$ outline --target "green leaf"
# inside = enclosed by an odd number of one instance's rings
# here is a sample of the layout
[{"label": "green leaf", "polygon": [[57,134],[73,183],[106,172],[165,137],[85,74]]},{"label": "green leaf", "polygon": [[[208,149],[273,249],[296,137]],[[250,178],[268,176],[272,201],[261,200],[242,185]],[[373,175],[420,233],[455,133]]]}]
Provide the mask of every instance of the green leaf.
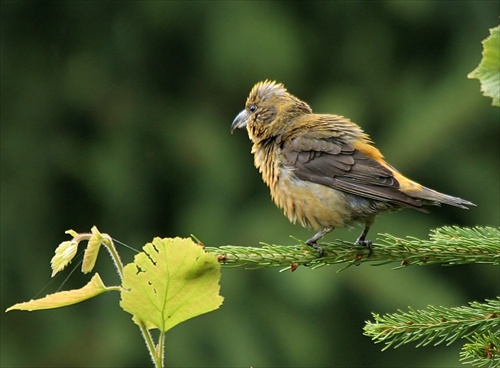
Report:
[{"label": "green leaf", "polygon": [[144,251],[135,256],[134,262],[125,266],[123,273],[123,288],[120,304],[124,310],[132,314],[134,322],[139,325],[144,325],[149,329],[158,328],[161,332],[165,332],[183,321],[216,309],[222,304],[223,297],[219,295],[220,265],[214,255],[206,253],[202,247],[194,243],[191,239],[175,238],[155,238],[152,243],[148,243],[143,247]]},{"label": "green leaf", "polygon": [[91,272],[95,265],[99,251],[101,245],[105,239],[101,233],[98,230],[96,226],[93,226],[91,230],[92,234],[88,241],[87,247],[84,253],[82,264],[82,272],[87,273]]},{"label": "green leaf", "polygon": [[79,242],[73,238],[72,240],[61,242],[55,251],[55,254],[51,260],[51,264],[52,272],[51,277],[53,277],[58,273],[64,269],[68,264],[70,264],[76,254],[78,247]]},{"label": "green leaf", "polygon": [[96,296],[104,292],[115,290],[120,290],[120,287],[116,286],[110,287],[106,287],[103,283],[99,275],[96,273],[89,282],[82,288],[50,294],[40,299],[32,300],[28,302],[18,303],[8,308],[6,312],[13,310],[23,310],[32,311],[37,310],[52,309],[67,306],[78,303]]},{"label": "green leaf", "polygon": [[468,78],[475,78],[480,80],[481,86],[481,90],[485,96],[493,98],[492,105],[500,107],[500,26],[490,29],[490,36],[483,40],[483,49],[482,53],[483,57],[478,67],[468,74]]}]

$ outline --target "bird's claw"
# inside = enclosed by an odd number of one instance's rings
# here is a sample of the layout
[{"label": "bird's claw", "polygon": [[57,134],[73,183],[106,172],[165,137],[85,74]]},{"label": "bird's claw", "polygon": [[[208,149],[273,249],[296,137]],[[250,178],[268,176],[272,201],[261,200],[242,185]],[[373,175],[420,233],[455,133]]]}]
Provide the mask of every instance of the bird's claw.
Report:
[{"label": "bird's claw", "polygon": [[372,255],[373,251],[373,245],[372,241],[369,240],[359,239],[355,242],[355,245],[361,245],[367,248],[368,248],[369,251],[368,256],[369,257]]},{"label": "bird's claw", "polygon": [[319,259],[320,258],[323,257],[324,252],[322,248],[318,245],[316,241],[308,241],[310,240],[306,241],[306,244],[311,247],[315,249],[318,254]]}]

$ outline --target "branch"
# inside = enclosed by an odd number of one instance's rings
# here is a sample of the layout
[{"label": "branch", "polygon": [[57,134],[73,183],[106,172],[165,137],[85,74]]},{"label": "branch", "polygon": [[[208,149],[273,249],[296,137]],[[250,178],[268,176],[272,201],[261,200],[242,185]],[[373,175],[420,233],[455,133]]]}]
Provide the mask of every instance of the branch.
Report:
[{"label": "branch", "polygon": [[382,351],[392,347],[396,348],[408,343],[419,341],[416,347],[425,346],[431,343],[435,346],[445,342],[449,345],[460,338],[467,338],[470,343],[464,346],[461,353],[461,360],[466,360],[476,366],[483,366],[487,364],[491,366],[500,362],[500,348],[498,335],[500,331],[500,297],[495,300],[488,300],[484,303],[473,302],[468,306],[450,308],[429,306],[426,310],[415,310],[411,308],[406,312],[399,310],[398,313],[381,315],[372,312],[375,322],[367,321],[364,330],[364,334],[370,337],[377,343],[386,343]]},{"label": "branch", "polygon": [[500,335],[498,330],[496,333],[489,331],[483,334],[476,334],[466,338],[469,342],[464,345],[460,353],[460,360],[464,364],[469,364],[472,366],[483,367],[487,365],[491,368],[500,366]]},{"label": "branch", "polygon": [[496,265],[500,265],[500,229],[491,227],[485,227],[463,228],[455,226],[446,226],[431,231],[429,240],[423,240],[412,237],[398,238],[388,234],[379,234],[378,242],[373,244],[373,253],[368,258],[368,250],[363,246],[340,240],[333,242],[320,244],[324,251],[324,256],[318,259],[317,252],[298,239],[299,245],[285,246],[264,244],[260,247],[229,246],[213,247],[206,247],[206,251],[216,255],[222,266],[255,268],[284,267],[293,270],[299,265],[305,265],[313,269],[327,265],[344,263],[348,267],[367,262],[382,264],[393,262],[400,262],[399,268],[411,265],[428,265],[432,264],[455,265],[478,263]]}]

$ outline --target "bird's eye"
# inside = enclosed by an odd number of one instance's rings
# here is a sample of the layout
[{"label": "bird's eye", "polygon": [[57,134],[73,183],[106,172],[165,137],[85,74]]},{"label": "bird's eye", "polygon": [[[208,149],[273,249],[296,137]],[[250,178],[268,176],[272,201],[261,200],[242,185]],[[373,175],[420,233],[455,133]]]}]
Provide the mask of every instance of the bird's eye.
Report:
[{"label": "bird's eye", "polygon": [[257,106],[256,105],[253,105],[249,106],[250,113],[251,111],[252,113],[256,111],[257,110]]}]

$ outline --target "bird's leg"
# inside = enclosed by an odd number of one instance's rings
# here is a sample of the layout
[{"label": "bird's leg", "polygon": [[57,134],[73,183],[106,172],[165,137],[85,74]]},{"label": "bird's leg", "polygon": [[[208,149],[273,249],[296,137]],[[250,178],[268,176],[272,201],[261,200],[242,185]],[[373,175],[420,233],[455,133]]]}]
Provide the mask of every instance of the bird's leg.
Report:
[{"label": "bird's leg", "polygon": [[317,241],[325,235],[333,230],[333,227],[327,227],[319,231],[312,237],[306,241],[306,245],[313,247],[318,253],[319,257],[323,257],[323,250],[317,243]]},{"label": "bird's leg", "polygon": [[369,252],[367,257],[370,257],[373,251],[373,245],[371,241],[365,239],[374,221],[374,218],[370,218],[372,219],[367,220],[365,224],[365,226],[362,232],[356,241],[355,244],[360,245],[362,245],[368,248]]}]

